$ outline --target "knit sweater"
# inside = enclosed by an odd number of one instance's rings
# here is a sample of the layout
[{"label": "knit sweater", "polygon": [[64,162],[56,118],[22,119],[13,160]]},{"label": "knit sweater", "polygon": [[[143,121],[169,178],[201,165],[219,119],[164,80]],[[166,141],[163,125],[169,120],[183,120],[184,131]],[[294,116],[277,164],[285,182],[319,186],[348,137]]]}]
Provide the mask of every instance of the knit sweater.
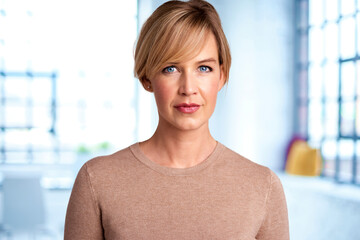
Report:
[{"label": "knit sweater", "polygon": [[65,227],[65,240],[98,240],[102,239],[113,240],[144,239],[148,240],[157,239],[185,240],[192,239],[220,240],[241,239],[247,240],[260,239],[285,240],[289,239],[289,232],[286,202],[281,183],[278,177],[270,170],[247,159],[218,143],[212,154],[199,164],[189,168],[171,168],[159,165],[146,157],[137,143],[129,147],[108,156],[98,157],[87,162],[80,170],[74,184],[67,211]]}]

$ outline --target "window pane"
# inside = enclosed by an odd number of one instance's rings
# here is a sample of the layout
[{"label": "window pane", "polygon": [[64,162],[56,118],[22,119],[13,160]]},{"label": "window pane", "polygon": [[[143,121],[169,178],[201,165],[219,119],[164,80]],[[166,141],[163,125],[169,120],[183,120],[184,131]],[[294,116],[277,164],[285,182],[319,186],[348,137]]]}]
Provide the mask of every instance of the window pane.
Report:
[{"label": "window pane", "polygon": [[356,144],[357,161],[357,167],[356,171],[357,173],[357,177],[356,182],[359,183],[360,183],[360,141],[357,141]]},{"label": "window pane", "polygon": [[339,16],[338,0],[325,0],[326,18],[329,21],[335,21]]},{"label": "window pane", "polygon": [[[80,125],[79,120],[79,116],[81,112],[78,109],[76,105],[74,106],[60,106],[57,110],[58,115],[57,116],[57,132],[58,132],[60,136],[66,135],[67,136],[73,141],[70,142],[77,141],[78,141],[77,137],[79,134],[78,135],[79,130],[83,129],[83,126]],[[73,132],[75,133],[70,133]]]},{"label": "window pane", "polygon": [[309,19],[310,25],[316,25],[320,26],[322,24],[323,20],[323,1],[313,0],[311,1],[309,1]]},{"label": "window pane", "polygon": [[80,89],[85,88],[81,86],[87,86],[86,79],[83,77],[74,77],[75,74],[67,73],[63,72],[57,79],[56,87],[57,99],[59,106],[68,105],[73,105],[80,98],[82,98],[83,92],[79,92],[78,89]]},{"label": "window pane", "polygon": [[5,17],[3,13],[3,16],[1,20],[3,20],[0,25],[3,25],[2,29],[2,34],[3,38],[1,38],[4,42],[4,50],[2,54],[6,59],[4,62],[4,66],[7,71],[24,71],[28,69],[29,65],[29,57],[30,53],[29,48],[29,36],[28,36],[31,23],[30,16],[26,13],[26,9],[24,9],[24,4],[17,1],[12,1],[14,5],[12,6],[8,5],[9,9],[2,8],[3,12],[5,12]]},{"label": "window pane", "polygon": [[345,181],[347,182],[351,181],[352,175],[352,160],[354,153],[355,149],[353,140],[340,140],[339,143],[340,164],[340,171],[339,176],[341,181]]},{"label": "window pane", "polygon": [[356,104],[356,134],[359,138],[360,136],[360,99],[357,99]]},{"label": "window pane", "polygon": [[24,78],[21,78],[7,77],[5,78],[4,79],[5,97],[9,100],[17,102],[21,101],[23,103],[25,102],[29,95],[29,83],[28,79]]},{"label": "window pane", "polygon": [[355,112],[355,105],[354,101],[346,101],[341,104],[341,134],[344,136],[352,136],[355,130],[354,128]]},{"label": "window pane", "polygon": [[50,130],[52,122],[51,109],[50,105],[48,106],[35,106],[31,108],[32,114],[32,123],[33,127],[38,128],[47,129],[44,131],[49,130]]},{"label": "window pane", "polygon": [[313,141],[320,141],[323,134],[322,114],[323,107],[321,101],[319,100],[311,100],[309,104],[309,136],[312,140]]},{"label": "window pane", "polygon": [[319,65],[323,59],[324,55],[323,54],[323,31],[319,28],[311,28],[309,31],[309,61],[318,63]]},{"label": "window pane", "polygon": [[[5,36],[4,35],[5,31],[5,27],[6,25],[4,24],[7,18],[5,17],[5,13],[1,8],[0,6],[0,39],[3,40]],[[0,53],[0,58],[2,55],[2,53]]]},{"label": "window pane", "polygon": [[360,136],[360,61],[357,61],[356,64],[357,72],[357,76],[356,89],[357,87],[356,94],[357,98],[356,103],[356,135],[359,136]]},{"label": "window pane", "polygon": [[330,159],[335,160],[336,156],[337,149],[337,145],[336,140],[332,139],[328,140],[325,140],[323,144],[322,150],[322,154],[325,159],[330,160]]},{"label": "window pane", "polygon": [[[4,69],[15,72],[16,71],[25,71],[29,68],[28,59],[29,52],[26,47],[29,45],[25,43],[25,42],[17,40],[13,40],[16,42],[11,42],[7,39],[3,39],[4,43],[7,43],[4,46],[2,55],[6,61],[4,61]],[[13,31],[16,32],[18,31]]]},{"label": "window pane", "polygon": [[335,167],[335,162],[337,150],[337,143],[335,140],[331,139],[324,141],[322,147],[322,155],[324,159],[324,169],[323,171],[325,176],[332,176],[334,175]]},{"label": "window pane", "polygon": [[[0,126],[4,126],[5,118],[4,109],[4,105],[2,104],[0,104]],[[3,90],[4,80],[0,75],[0,91],[1,91],[2,88]],[[2,95],[4,94],[0,92],[0,103],[4,101],[3,100],[5,96]]]},{"label": "window pane", "polygon": [[[357,27],[356,31],[357,29],[356,33],[357,31],[357,51],[359,55],[360,53],[360,14],[359,12],[356,16]],[[360,0],[358,1],[359,3],[360,1]]]},{"label": "window pane", "polygon": [[343,18],[340,22],[340,49],[341,57],[343,58],[347,58],[354,57],[355,55],[355,22],[354,18],[350,17],[346,18]]},{"label": "window pane", "polygon": [[325,57],[329,60],[336,60],[339,58],[338,43],[338,25],[336,24],[327,24],[325,27]]},{"label": "window pane", "polygon": [[338,102],[336,101],[327,101],[325,105],[325,133],[326,137],[336,137],[338,134],[338,114],[339,116],[338,107]]},{"label": "window pane", "polygon": [[4,56],[3,54],[5,51],[4,42],[1,38],[0,41],[0,68],[3,69],[5,68]]},{"label": "window pane", "polygon": [[20,151],[25,151],[28,147],[31,142],[31,136],[29,131],[25,129],[21,130],[8,130],[4,132],[4,136],[6,149],[8,149]]},{"label": "window pane", "polygon": [[27,126],[28,123],[27,118],[27,107],[21,105],[17,105],[11,104],[10,103],[5,106],[5,125],[8,127],[23,127]]},{"label": "window pane", "polygon": [[321,98],[322,94],[322,90],[323,74],[323,69],[319,66],[313,65],[309,67],[309,97],[312,98]]},{"label": "window pane", "polygon": [[51,79],[47,78],[35,78],[31,80],[31,97],[34,104],[39,104],[43,105],[44,104],[48,104],[51,102],[52,90],[52,83]]},{"label": "window pane", "polygon": [[328,98],[336,99],[338,97],[339,85],[339,80],[338,75],[339,77],[339,71],[338,64],[336,63],[329,62],[325,65],[324,70],[324,80],[325,96]]},{"label": "window pane", "polygon": [[355,0],[341,0],[341,13],[344,17],[344,15],[349,15],[354,14],[354,13],[356,9],[355,4]]},{"label": "window pane", "polygon": [[38,150],[51,149],[55,149],[56,144],[56,140],[52,134],[47,131],[45,131],[42,129],[31,129],[33,130],[29,131],[31,142],[31,144],[35,150],[38,149]]},{"label": "window pane", "polygon": [[348,99],[350,98],[353,99],[355,95],[355,77],[356,79],[355,70],[355,66],[354,62],[350,61],[352,62],[347,62],[342,64],[341,67],[341,94],[343,98]]}]

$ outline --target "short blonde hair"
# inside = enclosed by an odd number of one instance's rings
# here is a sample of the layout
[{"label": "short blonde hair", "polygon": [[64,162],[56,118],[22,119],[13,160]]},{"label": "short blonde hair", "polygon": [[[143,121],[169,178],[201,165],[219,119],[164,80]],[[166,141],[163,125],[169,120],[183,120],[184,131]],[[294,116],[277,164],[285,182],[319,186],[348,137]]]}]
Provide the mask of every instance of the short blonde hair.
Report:
[{"label": "short blonde hair", "polygon": [[157,8],[144,24],[141,30],[135,49],[135,65],[134,69],[135,75],[142,83],[146,80],[151,78],[159,71],[163,68],[165,63],[170,62],[176,62],[196,56],[201,51],[209,32],[214,34],[218,48],[219,62],[222,66],[224,71],[225,83],[228,81],[231,62],[231,56],[229,46],[221,25],[221,21],[218,14],[213,6],[208,2],[201,0],[191,0],[187,2],[179,1],[169,1]]}]

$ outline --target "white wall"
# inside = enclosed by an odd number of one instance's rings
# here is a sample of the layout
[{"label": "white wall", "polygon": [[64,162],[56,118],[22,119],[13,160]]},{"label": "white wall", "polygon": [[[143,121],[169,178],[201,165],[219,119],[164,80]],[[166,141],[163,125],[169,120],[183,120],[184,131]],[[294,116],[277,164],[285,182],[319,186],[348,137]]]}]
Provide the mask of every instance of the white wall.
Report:
[{"label": "white wall", "polygon": [[225,0],[213,0],[213,4],[218,11],[223,23],[223,27],[231,48],[233,60],[228,87],[221,92],[216,111],[212,120],[212,129],[215,136],[226,145],[254,161],[275,169],[280,169],[283,163],[283,158],[285,147],[292,134],[293,76],[293,1],[285,0],[268,1],[264,0],[243,0],[239,1]]},{"label": "white wall", "polygon": [[[230,74],[229,84],[220,93],[216,110],[211,120],[211,130],[215,138],[232,149],[256,162],[268,166],[273,169],[280,169],[283,164],[284,149],[292,134],[293,80],[293,1],[285,0],[275,0],[271,1],[263,0],[210,0],[219,13],[222,20],[224,30],[229,42],[232,54],[233,62]],[[165,1],[161,0],[139,0],[145,2],[152,1],[153,10]]]}]

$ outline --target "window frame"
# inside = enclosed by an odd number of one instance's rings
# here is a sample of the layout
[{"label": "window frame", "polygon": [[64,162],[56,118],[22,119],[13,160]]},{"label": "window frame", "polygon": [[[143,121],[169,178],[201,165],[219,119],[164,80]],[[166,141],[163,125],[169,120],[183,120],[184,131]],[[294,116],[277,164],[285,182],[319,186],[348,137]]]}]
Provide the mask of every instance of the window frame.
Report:
[{"label": "window frame", "polygon": [[[322,13],[319,13],[323,18],[320,25],[315,26],[310,23],[311,19],[311,3],[318,0],[296,0],[295,15],[295,54],[296,58],[295,69],[295,103],[296,107],[295,116],[295,131],[297,135],[305,139],[312,147],[319,148],[323,159],[324,166],[321,176],[334,179],[338,183],[348,183],[360,186],[360,125],[357,125],[360,119],[360,109],[359,105],[360,95],[359,87],[360,83],[360,41],[360,6],[358,0],[354,0],[354,11],[352,14],[343,16],[340,8],[341,4],[341,0],[337,0],[338,9],[338,14],[336,20],[328,20],[325,18],[326,14],[326,0],[321,0],[322,8]],[[326,38],[325,29],[332,24],[338,28],[337,48],[338,46],[336,62],[332,62],[338,65],[337,75],[332,77],[337,78],[337,97],[330,101],[330,97],[325,93],[325,87],[330,85],[329,78],[325,75],[326,71],[325,67],[331,62],[326,56],[325,50],[328,38]],[[354,56],[343,58],[341,55],[341,25],[344,19],[353,19],[354,24]],[[343,90],[343,81],[348,80],[344,74],[343,68],[348,63],[354,63],[354,92],[352,100],[346,99]],[[327,107],[335,102],[337,106],[336,134],[332,136],[326,132],[326,125]],[[316,27],[320,30],[322,39],[321,49],[316,49],[323,54],[321,56],[321,62],[316,63],[312,57],[311,46],[316,40],[311,38],[311,33]],[[353,107],[352,122],[345,122],[345,116],[346,102],[352,103]],[[315,137],[314,131],[312,127],[316,121],[322,122],[319,130],[321,137]],[[314,101],[318,101],[320,112],[318,117],[313,117],[315,111],[310,110]],[[335,155],[330,159],[326,145],[329,142],[333,142]],[[315,67],[319,67],[320,73],[317,79],[320,83],[314,83],[313,76],[311,72]],[[322,84],[316,91],[321,96],[318,98],[312,96],[312,90],[316,84]],[[344,126],[351,129],[350,134],[344,134]],[[351,155],[347,156],[352,143],[353,145]],[[341,151],[346,146],[347,151]],[[347,166],[347,172],[343,171]]]}]

